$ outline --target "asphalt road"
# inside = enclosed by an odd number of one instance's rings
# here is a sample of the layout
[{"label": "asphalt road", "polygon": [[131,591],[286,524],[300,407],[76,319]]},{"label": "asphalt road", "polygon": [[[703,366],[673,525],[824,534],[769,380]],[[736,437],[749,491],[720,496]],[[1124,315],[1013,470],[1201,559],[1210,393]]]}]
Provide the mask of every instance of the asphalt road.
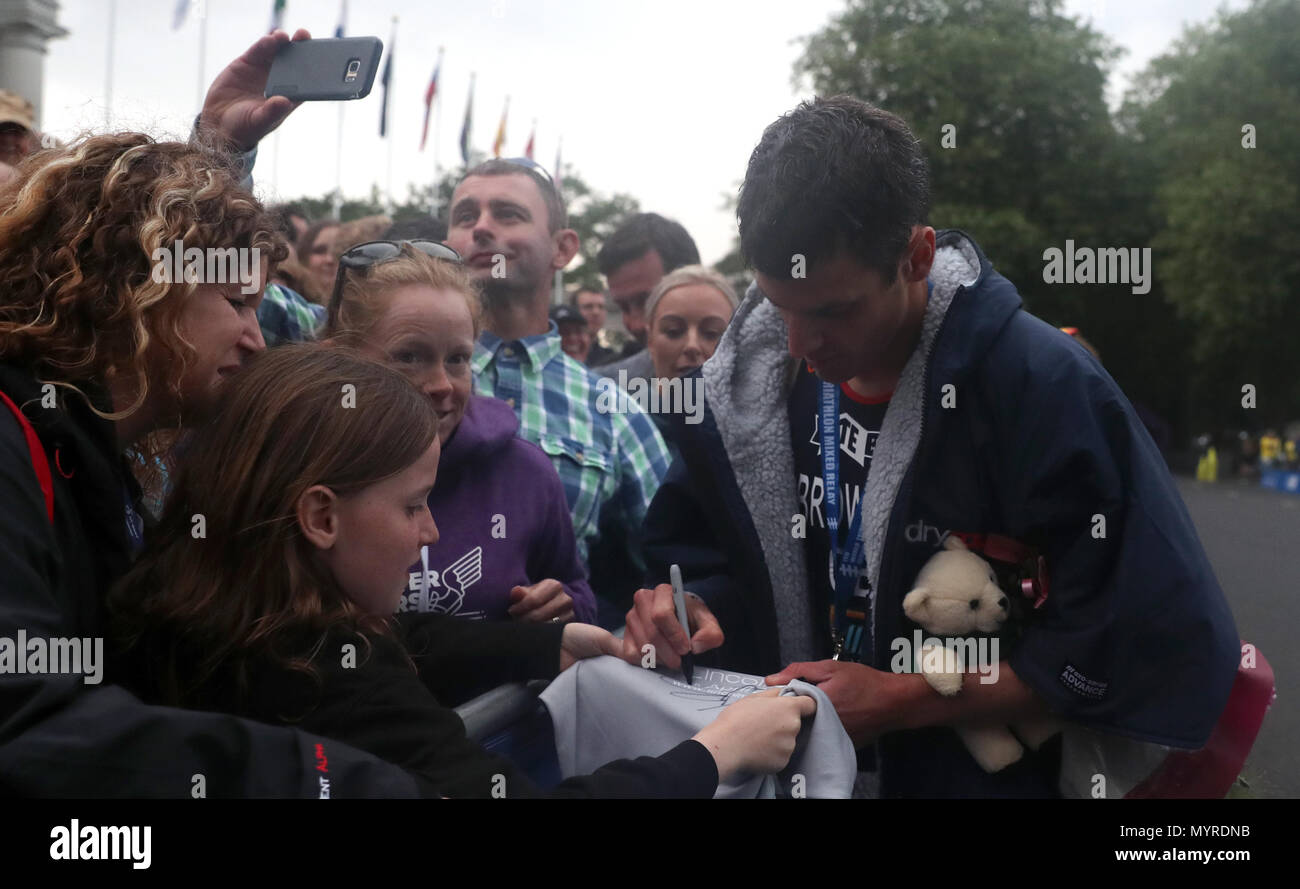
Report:
[{"label": "asphalt road", "polygon": [[1257,646],[1274,669],[1277,695],[1242,774],[1249,786],[1242,795],[1259,798],[1300,798],[1300,708],[1296,704],[1296,690],[1300,688],[1300,495],[1279,493],[1253,484],[1226,482],[1207,484],[1179,477],[1178,486],[1230,604],[1242,639]]}]

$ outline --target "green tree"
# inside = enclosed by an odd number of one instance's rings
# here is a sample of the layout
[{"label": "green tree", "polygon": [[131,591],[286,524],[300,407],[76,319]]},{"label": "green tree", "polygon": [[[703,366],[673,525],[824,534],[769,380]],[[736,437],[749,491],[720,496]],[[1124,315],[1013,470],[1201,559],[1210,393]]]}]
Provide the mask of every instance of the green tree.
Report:
[{"label": "green tree", "polygon": [[[1188,29],[1171,51],[1153,60],[1139,77],[1120,112],[1120,122],[1139,150],[1156,186],[1158,270],[1174,307],[1194,327],[1194,385],[1200,394],[1192,413],[1199,428],[1220,430],[1231,425],[1258,429],[1300,418],[1300,351],[1294,344],[1300,329],[1300,255],[1293,242],[1300,227],[1300,158],[1293,149],[1300,141],[1300,6],[1293,0],[1259,0],[1236,13],[1221,12],[1212,23]],[[1257,408],[1243,408],[1241,387],[1256,386]]]},{"label": "green tree", "polygon": [[[748,286],[752,279],[752,273],[741,252],[739,235],[738,231],[733,240],[732,247],[728,253],[714,264],[714,269],[726,277],[738,295],[743,297]],[[729,211],[734,217],[739,201],[740,181],[736,181],[732,189],[721,194],[722,202],[719,209]]]},{"label": "green tree", "polygon": [[1076,326],[1098,347],[1109,370],[1133,400],[1145,401],[1176,424],[1186,407],[1187,334],[1157,284],[1148,295],[1133,295],[1130,284],[1066,286],[1045,283],[1043,251],[1071,239],[1079,246],[1150,247],[1156,228],[1153,181],[1110,115],[1105,100],[1106,76],[1119,51],[1087,24],[1062,14],[1062,0],[851,0],[829,25],[803,40],[803,52],[793,70],[797,89],[809,84],[818,95],[849,94],[893,112],[906,120],[926,150],[932,174],[932,222],[938,227],[963,229],[974,236],[998,270],[1015,283],[1029,309],[1052,324]]}]

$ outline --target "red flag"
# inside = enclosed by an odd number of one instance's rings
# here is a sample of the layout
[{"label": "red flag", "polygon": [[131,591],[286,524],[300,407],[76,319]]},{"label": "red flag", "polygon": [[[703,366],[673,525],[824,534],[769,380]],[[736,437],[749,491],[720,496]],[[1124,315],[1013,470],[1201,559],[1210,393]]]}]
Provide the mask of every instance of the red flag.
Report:
[{"label": "red flag", "polygon": [[535,125],[535,121],[523,154],[530,160],[534,160]]},{"label": "red flag", "polygon": [[427,88],[424,99],[425,107],[425,113],[420,145],[420,151],[424,150],[426,142],[431,111],[436,95],[443,50],[439,49],[439,57]]}]

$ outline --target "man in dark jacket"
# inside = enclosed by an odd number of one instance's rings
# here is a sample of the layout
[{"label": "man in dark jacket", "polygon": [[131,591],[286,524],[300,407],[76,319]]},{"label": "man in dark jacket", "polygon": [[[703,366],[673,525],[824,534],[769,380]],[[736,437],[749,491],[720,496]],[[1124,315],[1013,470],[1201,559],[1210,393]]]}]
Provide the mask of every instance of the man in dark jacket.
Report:
[{"label": "man in dark jacket", "polygon": [[[657,582],[678,562],[692,592],[690,641],[672,616],[668,587],[641,590],[629,615],[624,657],[639,660],[647,642],[670,668],[681,653],[709,651],[728,668],[814,680],[827,692],[869,767],[875,741],[883,796],[1051,796],[1057,791],[1062,745],[1053,742],[996,773],[983,772],[949,726],[980,721],[1009,722],[1055,713],[1077,724],[1140,742],[1187,748],[1203,746],[1227,700],[1240,654],[1231,614],[1167,469],[1128,401],[1097,362],[1066,335],[1025,312],[1013,285],[999,275],[968,235],[927,228],[928,176],[920,147],[901,119],[856,100],[840,97],[806,103],[770,126],[751,158],[738,209],[743,250],[757,277],[712,359],[701,369],[707,391],[704,423],[682,426],[681,452],[647,515],[647,553]],[[1001,662],[995,683],[969,674],[959,694],[941,698],[920,675],[892,670],[897,644],[916,629],[901,609],[920,569],[951,534],[1005,536],[1045,557],[1051,593],[1024,622],[1021,640]],[[838,427],[822,437],[827,415]]]}]

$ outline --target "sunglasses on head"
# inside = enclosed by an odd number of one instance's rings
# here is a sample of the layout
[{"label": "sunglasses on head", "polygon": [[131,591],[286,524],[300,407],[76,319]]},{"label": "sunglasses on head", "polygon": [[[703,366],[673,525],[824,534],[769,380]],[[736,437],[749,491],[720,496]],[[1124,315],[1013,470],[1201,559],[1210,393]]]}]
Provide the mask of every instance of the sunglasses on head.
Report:
[{"label": "sunglasses on head", "polygon": [[553,188],[556,186],[550,173],[541,165],[531,159],[524,157],[516,157],[514,158],[503,158],[505,162],[531,170],[541,177]]},{"label": "sunglasses on head", "polygon": [[335,326],[341,305],[344,278],[348,270],[362,270],[394,259],[401,255],[403,245],[409,245],[414,249],[432,258],[462,265],[462,257],[453,249],[439,242],[422,239],[396,241],[386,240],[368,242],[351,247],[339,257],[335,284],[329,308],[328,323],[331,328]]}]

